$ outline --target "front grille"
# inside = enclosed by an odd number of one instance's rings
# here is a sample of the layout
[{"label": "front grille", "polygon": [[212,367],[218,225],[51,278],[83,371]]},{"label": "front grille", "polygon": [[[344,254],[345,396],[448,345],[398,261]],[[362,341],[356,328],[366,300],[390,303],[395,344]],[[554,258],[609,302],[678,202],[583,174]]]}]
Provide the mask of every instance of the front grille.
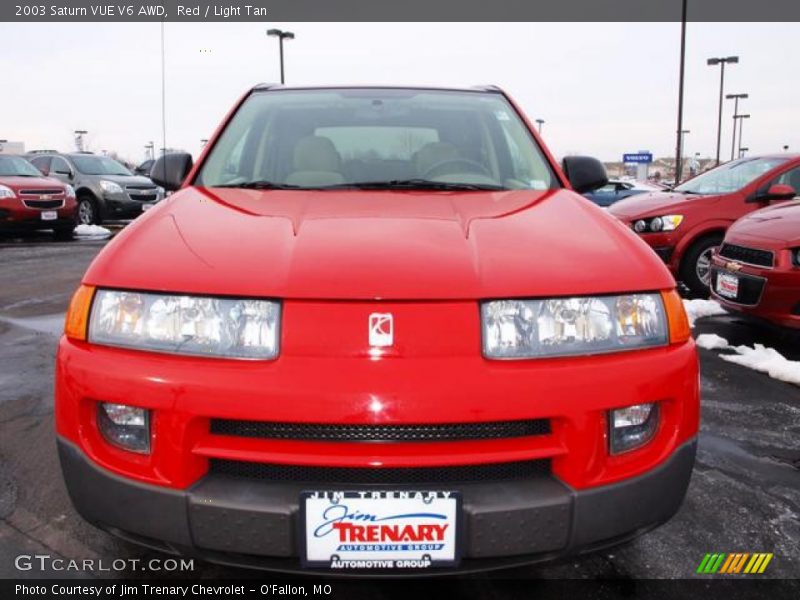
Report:
[{"label": "front grille", "polygon": [[372,467],[319,467],[257,463],[220,459],[210,459],[210,474],[246,479],[309,484],[376,485],[436,485],[462,483],[474,483],[515,480],[546,476],[550,474],[550,460],[546,459],[477,465],[398,468]]},{"label": "front grille", "polygon": [[768,251],[724,243],[719,251],[719,255],[725,258],[756,266],[772,267],[774,256],[772,252]]},{"label": "front grille", "polygon": [[139,191],[144,190],[148,192],[154,192],[156,191],[153,185],[127,185],[125,189],[130,190]]},{"label": "front grille", "polygon": [[64,200],[28,200],[24,199],[23,202],[24,205],[29,208],[42,209],[55,209],[62,208],[64,204]]},{"label": "front grille", "polygon": [[57,188],[51,188],[49,189],[21,189],[19,192],[20,195],[35,196],[45,195],[49,195],[64,196],[64,190]]},{"label": "front grille", "polygon": [[129,197],[133,200],[145,202],[151,202],[156,201],[158,195],[154,194],[150,194],[146,195],[142,194],[135,194],[131,193]]},{"label": "front grille", "polygon": [[550,420],[544,419],[444,424],[414,424],[364,425],[290,423],[263,422],[219,419],[212,419],[210,430],[212,434],[241,437],[271,439],[352,442],[419,442],[499,439],[546,435],[550,433]]}]

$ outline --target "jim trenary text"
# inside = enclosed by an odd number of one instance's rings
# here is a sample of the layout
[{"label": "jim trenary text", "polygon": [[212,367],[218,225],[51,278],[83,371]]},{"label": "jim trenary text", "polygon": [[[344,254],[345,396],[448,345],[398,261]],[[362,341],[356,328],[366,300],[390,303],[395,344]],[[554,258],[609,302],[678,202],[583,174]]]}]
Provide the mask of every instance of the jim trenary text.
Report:
[{"label": "jim trenary text", "polygon": [[111,597],[192,597],[209,595],[218,596],[243,596],[253,594],[264,596],[284,596],[291,597],[328,596],[333,594],[333,586],[328,584],[300,585],[278,584],[264,584],[253,587],[245,585],[205,585],[201,584],[181,585],[153,585],[141,583],[133,584],[119,583],[104,585],[59,584],[45,585],[35,585],[15,584],[15,596],[40,596],[45,595],[77,597],[81,596],[102,598]]}]

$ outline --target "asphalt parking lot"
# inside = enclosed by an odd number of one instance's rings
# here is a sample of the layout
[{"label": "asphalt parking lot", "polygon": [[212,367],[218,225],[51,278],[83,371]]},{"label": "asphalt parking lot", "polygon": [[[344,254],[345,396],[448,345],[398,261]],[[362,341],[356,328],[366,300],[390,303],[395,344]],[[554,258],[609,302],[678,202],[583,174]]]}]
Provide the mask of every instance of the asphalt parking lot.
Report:
[{"label": "asphalt parking lot", "polygon": [[[698,459],[686,501],[678,515],[667,524],[629,544],[607,551],[559,562],[470,577],[488,597],[495,578],[539,578],[622,579],[696,577],[696,569],[706,552],[770,552],[775,554],[764,577],[794,578],[800,569],[800,388],[723,361],[714,352],[702,351],[702,420]],[[56,576],[70,577],[145,576],[138,572],[100,573],[17,571],[14,565],[16,555],[37,553],[73,559],[149,557],[154,553],[114,539],[83,522],[71,507],[60,473],[54,444],[52,379],[55,348],[68,300],[87,265],[104,245],[103,241],[52,242],[44,235],[19,239],[0,239],[0,488],[0,578]],[[695,332],[717,333],[735,344],[761,343],[774,347],[790,359],[800,360],[799,338],[783,335],[726,316],[706,318],[698,323]],[[248,576],[253,573],[197,562],[192,577],[211,579]]]}]

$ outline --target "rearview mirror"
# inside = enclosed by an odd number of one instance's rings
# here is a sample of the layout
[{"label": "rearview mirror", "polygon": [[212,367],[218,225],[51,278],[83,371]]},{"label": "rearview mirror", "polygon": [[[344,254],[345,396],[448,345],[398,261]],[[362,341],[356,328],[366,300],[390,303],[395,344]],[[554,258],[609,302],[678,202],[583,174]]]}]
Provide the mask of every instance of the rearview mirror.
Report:
[{"label": "rearview mirror", "polygon": [[747,200],[751,202],[764,202],[776,200],[792,200],[797,194],[796,190],[791,186],[786,184],[772,184],[766,192],[758,193]]},{"label": "rearview mirror", "polygon": [[190,154],[186,153],[165,154],[158,158],[153,165],[150,172],[150,177],[152,181],[163,188],[168,191],[174,191],[180,188],[190,171],[193,165],[193,160]]},{"label": "rearview mirror", "polygon": [[609,182],[605,168],[601,162],[593,157],[581,156],[569,156],[562,159],[562,168],[572,187],[577,193],[585,193],[599,188],[604,186]]}]

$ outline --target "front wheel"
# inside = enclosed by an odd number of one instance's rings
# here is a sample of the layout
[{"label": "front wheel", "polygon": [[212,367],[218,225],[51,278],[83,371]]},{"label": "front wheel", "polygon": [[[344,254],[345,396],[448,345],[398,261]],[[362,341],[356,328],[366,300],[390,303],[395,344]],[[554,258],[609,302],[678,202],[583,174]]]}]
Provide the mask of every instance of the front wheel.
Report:
[{"label": "front wheel", "polygon": [[97,204],[94,199],[88,196],[82,196],[78,202],[77,214],[78,224],[92,225],[92,224],[100,224],[99,214],[97,208]]},{"label": "front wheel", "polygon": [[723,239],[722,235],[716,234],[702,238],[694,243],[687,252],[682,261],[680,272],[681,279],[687,286],[693,294],[701,296],[708,296],[710,290],[711,276],[711,257],[721,244]]}]

